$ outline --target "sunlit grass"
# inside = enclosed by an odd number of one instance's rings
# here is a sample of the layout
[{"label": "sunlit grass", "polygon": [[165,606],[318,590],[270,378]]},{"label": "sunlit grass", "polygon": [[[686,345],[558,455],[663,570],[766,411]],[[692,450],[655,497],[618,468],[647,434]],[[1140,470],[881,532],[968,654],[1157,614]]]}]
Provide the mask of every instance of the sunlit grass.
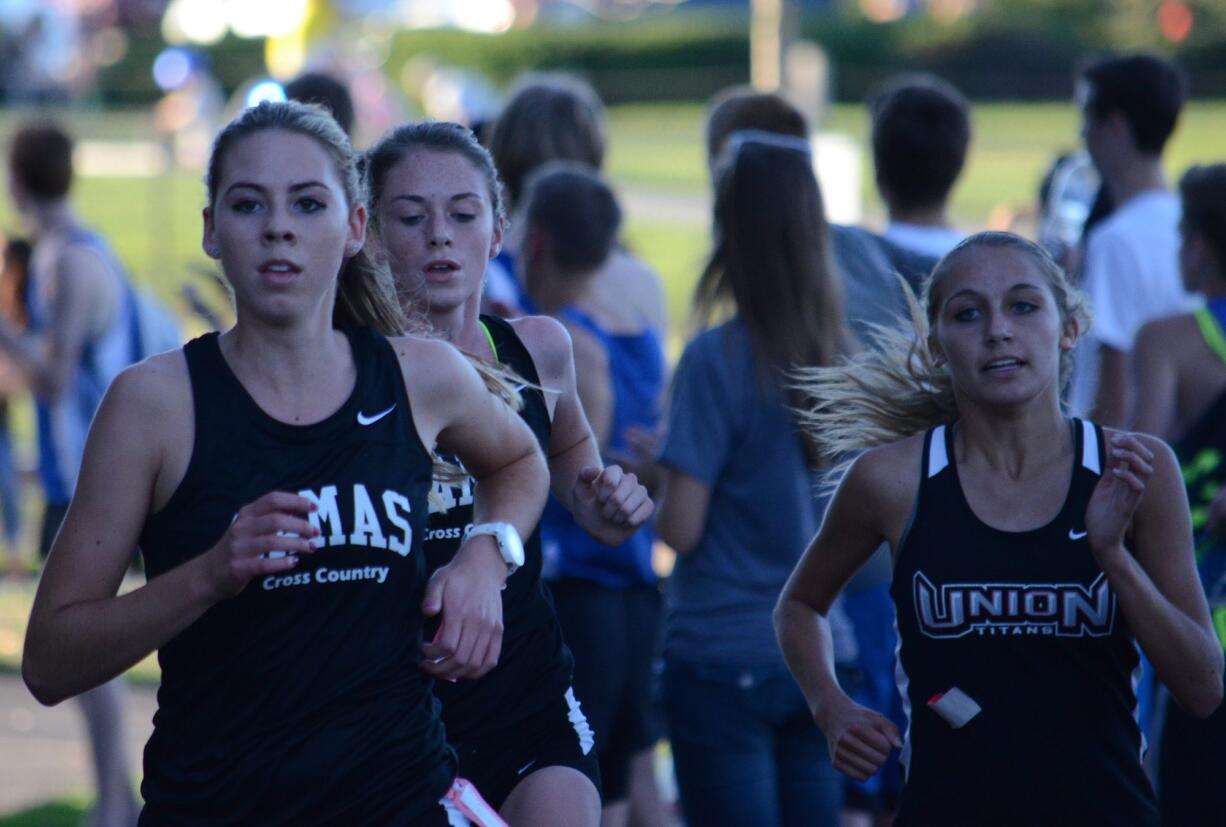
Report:
[{"label": "sunlit grass", "polygon": [[83,823],[87,814],[88,802],[84,795],[65,797],[54,801],[43,803],[25,810],[0,817],[0,827],[77,827]]}]

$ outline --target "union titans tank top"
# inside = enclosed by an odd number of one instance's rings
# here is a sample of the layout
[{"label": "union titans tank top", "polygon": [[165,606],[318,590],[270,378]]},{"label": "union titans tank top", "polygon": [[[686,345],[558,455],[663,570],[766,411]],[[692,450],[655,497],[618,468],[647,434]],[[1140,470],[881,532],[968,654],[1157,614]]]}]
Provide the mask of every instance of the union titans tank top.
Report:
[{"label": "union titans tank top", "polygon": [[[900,639],[897,675],[909,722],[902,756],[906,774],[895,824],[1018,825],[1157,825],[1154,794],[1142,768],[1143,741],[1135,718],[1139,652],[1109,583],[1090,552],[1084,521],[1086,506],[1105,466],[1102,431],[1092,423],[1072,419],[1075,450],[1068,495],[1058,516],[1042,528],[1021,532],[999,531],[978,520],[964,497],[954,456],[953,427],[939,426],[926,434],[917,507],[898,550],[892,587]],[[928,704],[955,687],[978,704],[982,711],[957,729]]]}]

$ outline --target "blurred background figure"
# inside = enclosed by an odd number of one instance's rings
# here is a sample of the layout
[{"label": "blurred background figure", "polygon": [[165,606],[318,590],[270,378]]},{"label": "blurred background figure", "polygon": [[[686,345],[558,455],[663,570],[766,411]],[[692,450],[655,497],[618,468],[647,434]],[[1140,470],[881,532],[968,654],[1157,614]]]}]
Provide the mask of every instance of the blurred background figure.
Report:
[{"label": "blurred background figure", "polygon": [[[861,227],[830,223],[829,228],[832,255],[836,273],[841,282],[847,325],[862,344],[870,341],[873,325],[887,325],[906,312],[905,298],[897,280],[895,257],[901,254],[879,236]],[[810,125],[801,111],[781,95],[758,91],[746,86],[733,86],[720,91],[709,101],[705,127],[705,155],[710,184],[714,187],[716,179],[716,165],[730,136],[741,130],[755,130],[808,141],[811,133]]]},{"label": "blurred background figure", "polygon": [[[74,178],[73,141],[57,123],[43,121],[26,123],[8,144],[9,193],[34,242],[29,268],[29,326],[23,330],[0,320],[0,349],[24,374],[37,401],[39,469],[46,498],[38,548],[44,559],[69,507],[92,417],[112,377],[139,357],[139,328],[135,296],[122,268],[103,238],[80,223],[68,199]],[[117,827],[135,824],[139,810],[132,788],[132,777],[124,751],[124,683],[120,677],[79,696],[90,738],[98,799],[90,818],[90,827]]]},{"label": "blurred background figure", "polygon": [[81,57],[78,17],[66,4],[36,0],[5,0],[0,7],[0,83],[3,98],[9,105],[60,104],[67,102],[87,81],[93,67]]},{"label": "blurred background figure", "polygon": [[895,264],[914,286],[919,284],[939,258],[951,250],[966,234],[953,227],[949,212],[950,196],[964,166],[971,140],[969,105],[961,93],[948,83],[932,75],[907,75],[889,80],[870,102],[872,117],[871,140],[876,186],[887,209],[888,221],[883,237],[911,257]]},{"label": "blurred background figure", "polygon": [[[840,632],[841,673],[859,701],[903,725],[904,716],[894,677],[894,608],[888,592],[893,567],[889,549],[885,544],[854,579],[831,612],[831,623]],[[845,325],[854,334],[853,347],[872,346],[874,327],[891,324],[906,313],[906,301],[899,279],[901,262],[907,263],[911,289],[919,290],[917,280],[926,264],[867,229],[850,225],[828,224],[833,268],[830,277],[839,279]],[[764,132],[788,140],[797,148],[810,136],[803,113],[781,96],[734,86],[717,94],[710,103],[706,125],[707,164],[713,187],[717,181],[717,164],[731,138],[742,131]],[[848,817],[861,819],[891,812],[902,780],[896,765],[891,764],[865,782],[845,781]],[[819,234],[826,225],[825,215],[819,215]]]},{"label": "blurred background figure", "polygon": [[[667,436],[660,461],[667,471],[657,525],[662,538],[679,556],[666,593],[664,699],[681,800],[687,822],[697,825],[835,825],[842,805],[842,784],[802,694],[788,673],[773,633],[772,612],[781,588],[820,521],[826,500],[816,498],[824,461],[797,432],[792,410],[807,403],[788,387],[787,372],[797,365],[830,365],[848,349],[840,285],[831,263],[828,233],[808,140],[747,129],[730,134],[716,164],[712,251],[695,293],[694,320],[700,334],[687,345],[674,378]],[[854,661],[854,640],[845,625],[836,638],[841,662]]]},{"label": "blurred background figure", "polygon": [[285,96],[290,100],[321,105],[328,110],[347,135],[352,138],[355,121],[355,113],[353,99],[345,83],[333,76],[319,72],[303,73],[284,85]]},{"label": "blurred background figure", "polygon": [[[1183,470],[1194,527],[1198,568],[1220,642],[1226,647],[1226,478],[1226,163],[1189,168],[1178,183],[1181,202],[1179,262],[1184,288],[1203,295],[1207,304],[1191,313],[1169,316],[1146,323],[1137,334],[1133,362],[1136,390],[1133,417],[1136,428],[1164,438],[1174,446]],[[1194,719],[1168,698],[1158,757],[1159,803],[1164,824],[1209,824],[1226,815],[1226,793],[1217,771],[1226,761],[1226,707],[1221,707],[1207,719]]]},{"label": "blurred background figure", "polygon": [[1082,138],[1115,208],[1113,212],[1093,229],[1087,237],[1081,284],[1091,300],[1094,316],[1090,332],[1080,345],[1070,392],[1070,405],[1074,415],[1087,415],[1107,427],[1127,427],[1133,388],[1127,362],[1138,330],[1148,320],[1192,309],[1198,301],[1183,288],[1178,268],[1179,199],[1171,192],[1163,168],[1163,151],[1175,130],[1187,91],[1184,74],[1173,62],[1155,55],[1138,54],[1104,59],[1089,65],[1079,77],[1079,102],[1082,112]]},{"label": "blurred background figure", "polygon": [[[594,90],[577,77],[561,74],[531,74],[519,79],[490,130],[488,144],[506,185],[509,206],[513,213],[528,175],[545,162],[557,160],[581,162],[599,171],[604,163],[608,141],[605,108]],[[607,307],[630,308],[662,338],[666,335],[666,315],[659,276],[620,244],[621,240],[602,267],[592,287],[594,300]],[[487,299],[496,310],[511,314],[529,309],[515,265],[519,239],[513,228],[507,244],[488,272]]]},{"label": "blurred background figure", "polygon": [[[598,719],[629,715],[633,723],[612,753],[602,754],[603,784],[609,823],[623,823],[628,818],[641,827],[659,824],[664,817],[654,771],[654,746],[659,737],[655,684],[651,676],[658,638],[658,589],[651,567],[651,532],[643,531],[632,542],[647,554],[648,565],[634,578],[615,577],[602,581],[611,590],[608,602],[627,625],[623,631],[634,636],[636,649],[625,653],[628,668],[622,688],[609,694],[610,686],[598,686],[608,709],[593,709],[601,701],[581,691],[581,674],[598,666],[596,647],[600,647],[598,619],[579,616],[583,605],[578,578],[573,599],[555,589],[560,621],[576,659],[576,687],[597,732],[598,749],[603,749]],[[532,295],[524,288],[523,252],[525,225],[517,216],[528,180],[544,163],[569,160],[600,171],[608,151],[608,126],[604,105],[592,87],[576,76],[558,73],[531,73],[515,80],[501,111],[486,129],[486,140],[505,183],[507,200],[513,219],[502,250],[487,270],[485,306],[498,315],[513,316],[536,310]],[[570,323],[581,328],[575,340],[577,366],[583,348],[597,341],[602,349],[643,350],[628,343],[631,334],[660,348],[658,356],[625,354],[605,367],[616,379],[613,401],[618,417],[600,446],[606,457],[635,472],[643,472],[658,443],[660,391],[666,369],[662,350],[667,334],[667,316],[660,276],[622,244],[619,219],[610,252],[585,281],[583,302],[575,305]],[[561,533],[567,530],[563,522],[556,523],[551,547],[549,522],[543,524],[546,554],[553,547],[557,564],[546,576],[561,577],[582,549],[568,549]],[[574,607],[568,628],[567,605]],[[648,475],[638,475],[652,489]],[[590,324],[575,321],[581,313]],[[586,585],[596,587],[600,577]]]},{"label": "blurred background figure", "polygon": [[1040,184],[1038,241],[1068,273],[1079,273],[1081,241],[1088,225],[1092,211],[1101,191],[1101,180],[1088,154],[1083,150],[1058,154]]},{"label": "blurred background figure", "polygon": [[[658,639],[660,597],[652,560],[654,531],[646,525],[620,546],[603,546],[583,530],[560,501],[551,497],[541,521],[544,567],[565,639],[575,658],[574,688],[595,734],[604,802],[602,825],[626,825],[637,805],[636,825],[662,824],[661,806],[652,771],[653,748],[660,737],[655,712],[653,671]],[[603,300],[600,283],[621,231],[622,211],[612,191],[592,166],[553,160],[519,179],[521,239],[516,263],[532,304],[565,324],[573,344],[578,393],[603,457],[634,453],[626,435],[633,429],[650,434],[658,428],[665,367],[662,343],[654,327],[629,303],[612,306]]]},{"label": "blurred background figure", "polygon": [[[16,457],[11,424],[11,400],[26,391],[25,378],[9,358],[0,358],[0,518],[3,522],[4,553],[7,574],[21,576],[29,572],[28,562],[20,545],[22,526],[22,482]],[[32,247],[25,239],[13,238],[4,241],[0,269],[0,314],[15,330],[23,331],[28,328],[29,320],[27,302]]]}]

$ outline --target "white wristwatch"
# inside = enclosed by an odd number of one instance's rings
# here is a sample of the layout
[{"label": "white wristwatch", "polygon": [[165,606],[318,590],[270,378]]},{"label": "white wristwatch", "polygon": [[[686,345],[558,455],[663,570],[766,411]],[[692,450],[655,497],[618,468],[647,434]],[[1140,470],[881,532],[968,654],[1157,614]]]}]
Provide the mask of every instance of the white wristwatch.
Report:
[{"label": "white wristwatch", "polygon": [[494,522],[471,525],[468,530],[467,537],[486,534],[493,536],[495,540],[501,555],[508,568],[508,577],[524,564],[524,548],[518,532],[512,524],[504,522]]}]

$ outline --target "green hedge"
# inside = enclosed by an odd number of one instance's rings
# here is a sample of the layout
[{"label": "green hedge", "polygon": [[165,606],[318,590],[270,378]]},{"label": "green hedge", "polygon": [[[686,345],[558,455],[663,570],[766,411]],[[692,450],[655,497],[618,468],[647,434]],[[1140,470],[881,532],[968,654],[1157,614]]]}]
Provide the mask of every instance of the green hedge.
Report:
[{"label": "green hedge", "polygon": [[[525,70],[571,70],[586,76],[610,103],[658,100],[701,100],[727,84],[749,80],[749,46],[746,20],[734,18],[698,18],[690,14],[677,13],[646,22],[561,29],[526,29],[491,37],[452,30],[406,31],[394,35],[386,70],[396,83],[405,64],[417,56],[475,69],[501,85]],[[995,11],[947,25],[921,18],[876,25],[857,17],[832,15],[806,20],[795,29],[800,36],[823,45],[833,61],[836,98],[857,101],[885,76],[899,71],[926,70],[940,73],[975,99],[1035,100],[1068,98],[1078,63],[1090,51],[1105,51],[1113,36],[1093,15],[1065,16],[1057,5],[1045,13],[1012,14],[1009,0],[1003,0]],[[101,75],[102,97],[111,103],[139,103],[158,98],[149,67],[163,44],[157,36],[134,38],[127,58]],[[1206,96],[1226,95],[1226,37],[1218,26],[1204,25],[1179,54],[1194,76],[1194,92]],[[208,50],[213,67],[228,91],[263,69],[263,43],[230,38]]]},{"label": "green hedge", "polygon": [[[152,68],[157,55],[168,46],[159,34],[130,35],[128,51],[120,62],[101,71],[99,75],[99,95],[104,103],[115,105],[145,104],[158,100],[162,94],[153,80]],[[211,69],[228,94],[252,77],[266,72],[264,57],[264,41],[260,39],[244,39],[228,36],[216,45],[204,50]]]}]

